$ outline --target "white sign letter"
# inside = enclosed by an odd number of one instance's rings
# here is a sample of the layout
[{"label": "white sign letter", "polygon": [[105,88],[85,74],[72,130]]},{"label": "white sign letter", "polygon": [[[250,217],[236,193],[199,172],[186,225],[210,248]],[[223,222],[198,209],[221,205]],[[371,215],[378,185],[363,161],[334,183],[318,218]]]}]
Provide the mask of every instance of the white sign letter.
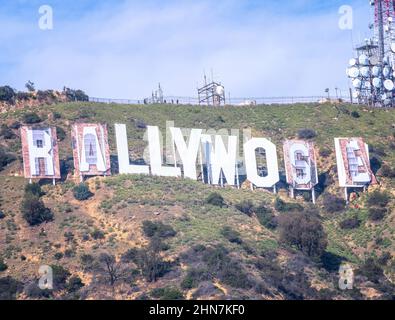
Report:
[{"label": "white sign letter", "polygon": [[180,168],[174,167],[168,167],[162,166],[162,149],[160,141],[159,128],[156,126],[148,126],[148,133],[149,149],[150,159],[151,171],[153,175],[168,177],[181,177],[181,172]]},{"label": "white sign letter", "polygon": [[173,140],[176,146],[182,162],[184,170],[184,177],[189,178],[193,180],[197,180],[196,165],[197,157],[200,145],[200,142],[202,131],[201,129],[192,129],[191,132],[188,146],[187,146],[180,128],[170,128]]},{"label": "white sign letter", "polygon": [[126,125],[122,124],[115,124],[116,137],[117,149],[118,153],[119,171],[120,174],[149,174],[149,166],[143,165],[130,165],[128,146],[127,134],[126,129]]},{"label": "white sign letter", "polygon": [[[245,143],[244,148],[246,167],[247,175],[247,179],[252,183],[258,187],[263,188],[270,188],[274,186],[279,180],[278,162],[277,157],[276,147],[273,143],[266,139],[262,138],[254,138]],[[262,178],[258,173],[257,169],[256,152],[258,148],[264,149],[266,153],[266,158],[268,175]]]}]

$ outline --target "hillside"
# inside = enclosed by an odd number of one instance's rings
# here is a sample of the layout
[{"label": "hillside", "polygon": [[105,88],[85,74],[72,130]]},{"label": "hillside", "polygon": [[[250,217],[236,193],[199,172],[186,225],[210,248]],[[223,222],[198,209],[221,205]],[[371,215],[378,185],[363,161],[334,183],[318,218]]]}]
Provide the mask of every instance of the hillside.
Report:
[{"label": "hillside", "polygon": [[[87,103],[62,103],[6,110],[0,116],[0,155],[8,155],[8,162],[0,165],[0,211],[5,214],[0,220],[0,259],[7,268],[0,272],[0,287],[9,290],[10,296],[20,299],[62,298],[67,299],[155,299],[159,298],[212,299],[392,299],[394,294],[395,268],[394,254],[395,250],[395,110],[372,109],[346,105],[310,104],[212,108],[191,106],[159,105],[143,106]],[[183,128],[222,129],[251,129],[253,136],[270,138],[277,146],[280,170],[284,171],[281,147],[283,139],[296,137],[300,129],[313,129],[317,134],[314,139],[317,149],[320,179],[318,203],[313,207],[301,193],[295,201],[288,199],[285,184],[281,183],[278,197],[268,191],[212,187],[195,181],[144,176],[127,176],[97,177],[86,180],[93,197],[81,202],[73,197],[72,160],[70,126],[76,120],[108,123],[111,154],[116,158],[114,123],[127,123],[130,153],[133,158],[142,158],[146,125],[158,125],[163,131],[168,120]],[[37,125],[58,126],[59,149],[64,179],[55,186],[42,181],[43,194],[41,198],[54,215],[53,221],[32,227],[23,219],[20,209],[27,181],[21,175],[21,146],[18,129],[32,112],[38,115]],[[353,194],[353,201],[346,207],[342,202],[343,190],[337,187],[336,166],[333,138],[342,137],[363,137],[370,146],[372,166],[380,182],[380,186],[370,188],[367,193]],[[282,240],[281,229],[277,224],[285,216],[292,217],[302,212],[312,213],[322,225],[328,239],[324,254],[317,257],[309,256]],[[56,265],[59,287],[52,292],[42,292],[35,287],[40,265]],[[356,274],[354,289],[345,291],[338,288],[340,262],[350,262]],[[375,205],[386,207],[385,214],[372,219],[372,209]],[[373,203],[376,192],[390,196],[388,201]],[[106,261],[113,265],[116,275],[114,282],[106,270]],[[206,200],[215,192],[223,198],[223,203]],[[113,255],[115,260],[103,259],[102,253]]]}]

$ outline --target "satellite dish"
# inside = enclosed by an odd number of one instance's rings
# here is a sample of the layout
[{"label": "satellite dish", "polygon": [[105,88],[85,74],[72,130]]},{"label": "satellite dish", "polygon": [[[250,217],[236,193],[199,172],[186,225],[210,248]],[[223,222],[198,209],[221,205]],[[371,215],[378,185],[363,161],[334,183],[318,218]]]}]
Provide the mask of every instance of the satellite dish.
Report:
[{"label": "satellite dish", "polygon": [[349,65],[352,66],[356,66],[358,62],[357,59],[353,58],[349,60]]},{"label": "satellite dish", "polygon": [[353,98],[354,98],[356,99],[360,97],[360,91],[354,91],[353,94]]},{"label": "satellite dish", "polygon": [[391,47],[390,45],[391,49],[391,50],[394,54],[395,52],[395,43],[391,43]]},{"label": "satellite dish", "polygon": [[365,66],[369,65],[369,59],[367,55],[363,54],[362,55],[361,54],[359,58],[359,62],[361,65],[365,65]]},{"label": "satellite dish", "polygon": [[357,67],[353,67],[348,69],[348,73],[349,77],[353,78],[357,78],[360,74],[360,72],[358,68]]},{"label": "satellite dish", "polygon": [[360,70],[361,75],[364,77],[369,77],[370,75],[370,68],[368,67],[362,67]]},{"label": "satellite dish", "polygon": [[225,90],[223,86],[217,86],[215,90],[216,90],[216,94],[219,95],[223,96],[222,95],[224,94]]},{"label": "satellite dish", "polygon": [[371,88],[371,84],[370,81],[366,81],[363,83],[363,87],[367,89],[370,89]]},{"label": "satellite dish", "polygon": [[379,60],[377,56],[374,56],[370,57],[370,64],[374,66],[378,65],[379,64]]},{"label": "satellite dish", "polygon": [[372,74],[374,77],[378,77],[379,76],[381,72],[381,68],[378,66],[374,66],[372,69]]},{"label": "satellite dish", "polygon": [[357,78],[353,80],[352,83],[355,88],[361,88],[362,84],[362,81],[359,79]]},{"label": "satellite dish", "polygon": [[374,78],[372,82],[372,83],[375,88],[381,88],[382,84],[382,80],[379,78]]},{"label": "satellite dish", "polygon": [[391,80],[385,80],[384,82],[384,86],[386,90],[391,91],[393,91],[395,87],[394,82]]},{"label": "satellite dish", "polygon": [[383,73],[384,77],[388,78],[390,75],[391,71],[389,67],[385,67],[383,70]]}]

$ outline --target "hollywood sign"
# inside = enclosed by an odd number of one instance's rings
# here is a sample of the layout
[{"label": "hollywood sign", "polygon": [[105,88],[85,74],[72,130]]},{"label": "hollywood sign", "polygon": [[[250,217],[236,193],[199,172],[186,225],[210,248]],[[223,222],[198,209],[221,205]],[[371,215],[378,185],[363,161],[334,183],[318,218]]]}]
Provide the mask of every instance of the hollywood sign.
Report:
[{"label": "hollywood sign", "polygon": [[[201,129],[192,129],[188,131],[188,139],[181,128],[169,127],[172,152],[174,164],[170,166],[163,163],[163,154],[160,131],[157,126],[147,126],[147,135],[149,160],[142,164],[133,164],[130,158],[126,124],[115,124],[115,133],[119,170],[119,174],[149,174],[166,177],[183,177],[214,185],[240,187],[240,176],[244,175],[249,182],[252,190],[256,188],[272,188],[276,193],[276,185],[280,180],[277,151],[276,145],[266,138],[248,138],[243,145],[243,161],[237,161],[239,137],[234,135],[224,136],[207,134]],[[84,176],[111,175],[110,153],[107,126],[103,124],[76,123],[72,127],[71,133],[75,175],[80,177],[82,182]],[[54,179],[60,179],[59,152],[55,128],[35,128],[24,126],[21,130],[24,176],[28,179]],[[335,138],[335,145],[339,182],[339,186],[344,187],[347,198],[347,188],[363,188],[377,182],[370,166],[368,145],[360,138]],[[290,189],[290,194],[294,198],[294,190],[311,191],[315,203],[315,193],[314,188],[318,183],[318,173],[316,156],[313,142],[300,140],[286,140],[283,145],[286,179]],[[263,171],[258,168],[257,154],[265,157],[266,164]]]}]

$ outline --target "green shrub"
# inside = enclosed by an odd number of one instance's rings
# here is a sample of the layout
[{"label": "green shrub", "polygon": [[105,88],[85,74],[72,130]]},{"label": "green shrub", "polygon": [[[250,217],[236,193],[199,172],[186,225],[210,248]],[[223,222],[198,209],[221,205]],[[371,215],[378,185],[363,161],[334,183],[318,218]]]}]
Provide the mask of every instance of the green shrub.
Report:
[{"label": "green shrub", "polygon": [[80,201],[84,201],[89,199],[90,198],[94,195],[89,189],[89,188],[86,184],[82,183],[73,188],[73,194],[75,199]]},{"label": "green shrub", "polygon": [[355,229],[360,227],[361,221],[357,218],[359,217],[353,217],[344,220],[340,222],[340,226],[341,228],[346,230]]},{"label": "green shrub", "polygon": [[380,170],[379,173],[382,177],[390,178],[394,178],[395,176],[395,169],[390,167],[389,165],[385,164],[383,165],[382,165]]},{"label": "green shrub", "polygon": [[24,191],[25,189],[25,194],[30,194],[39,198],[45,194],[42,190],[40,184],[36,183],[26,184]]},{"label": "green shrub", "polygon": [[134,248],[127,250],[122,256],[121,258],[122,262],[126,263],[135,262],[137,258],[139,253],[138,249]]},{"label": "green shrub", "polygon": [[24,219],[28,222],[30,226],[38,225],[45,222],[49,222],[53,220],[53,215],[50,210],[51,209],[46,208],[44,204],[39,198],[35,196],[30,194],[26,194],[22,202],[21,207],[21,211]]},{"label": "green shrub", "polygon": [[317,134],[314,130],[310,129],[300,129],[298,133],[298,137],[301,139],[312,139],[316,137],[317,135]]},{"label": "green shrub", "polygon": [[166,287],[164,288],[158,288],[154,289],[151,291],[151,295],[155,298],[163,300],[180,300],[184,299],[184,297],[182,293],[178,288],[172,287]]},{"label": "green shrub", "polygon": [[16,94],[15,90],[8,86],[1,86],[0,89],[0,101],[9,103],[13,103],[16,96]]},{"label": "green shrub", "polygon": [[273,229],[277,228],[278,224],[277,218],[276,217],[273,213],[271,209],[267,207],[263,204],[262,204],[256,208],[255,211],[258,220],[260,224],[269,229]]},{"label": "green shrub", "polygon": [[371,281],[375,283],[379,283],[380,279],[382,279],[384,275],[383,270],[372,258],[368,258],[364,263],[358,270],[358,274],[366,277]]},{"label": "green shrub", "polygon": [[376,207],[372,207],[370,208],[369,209],[369,219],[373,221],[380,221],[384,219],[387,213],[387,208]]},{"label": "green shrub", "polygon": [[359,112],[355,111],[352,111],[351,114],[352,117],[355,118],[360,118],[360,116]]},{"label": "green shrub", "polygon": [[221,235],[225,237],[229,242],[233,243],[240,244],[243,242],[240,237],[240,233],[232,229],[231,227],[227,226],[221,230]]},{"label": "green shrub", "polygon": [[60,290],[64,288],[67,282],[67,280],[70,276],[71,275],[69,271],[63,267],[58,265],[51,265],[50,267],[52,268],[53,276],[53,284],[54,290]]},{"label": "green shrub", "polygon": [[136,264],[140,270],[145,279],[149,282],[155,282],[158,278],[163,277],[166,273],[170,272],[173,264],[171,262],[165,261],[161,257],[160,253],[162,249],[162,242],[160,238],[156,237],[151,239],[150,244],[146,247],[139,250],[138,255],[136,260]]},{"label": "green shrub", "polygon": [[82,282],[82,281],[80,277],[76,276],[71,276],[66,285],[66,290],[70,293],[75,292],[79,290],[86,285]]},{"label": "green shrub", "polygon": [[173,237],[176,235],[176,231],[169,225],[164,224],[161,222],[154,222],[146,220],[147,221],[143,221],[143,231],[146,236],[150,238],[154,237],[165,238]]},{"label": "green shrub", "polygon": [[199,283],[210,279],[210,275],[206,269],[201,269],[193,268],[189,270],[188,270],[187,274],[184,278],[181,284],[181,288],[185,290],[189,290],[198,287]]},{"label": "green shrub", "polygon": [[325,158],[329,157],[332,153],[332,150],[331,149],[326,147],[322,147],[321,149],[320,147],[319,154],[320,156]]},{"label": "green shrub", "polygon": [[14,139],[16,136],[12,130],[6,125],[2,125],[0,129],[0,137],[1,135],[4,139],[9,140]]},{"label": "green shrub", "polygon": [[378,206],[383,208],[387,206],[390,200],[390,197],[388,193],[386,192],[382,192],[377,190],[373,192],[368,196],[367,205],[370,207]]},{"label": "green shrub", "polygon": [[53,114],[53,118],[56,120],[63,118],[62,117],[61,113],[54,111]]},{"label": "green shrub", "polygon": [[275,209],[280,212],[302,211],[303,211],[303,206],[299,205],[301,204],[293,203],[287,203],[281,199],[280,198],[276,198],[274,205]]},{"label": "green shrub", "polygon": [[63,257],[64,256],[63,253],[59,252],[57,252],[56,254],[55,252],[54,258],[57,260],[61,260]]},{"label": "green shrub", "polygon": [[0,220],[4,219],[5,217],[6,216],[4,212],[0,210]]},{"label": "green shrub", "polygon": [[23,283],[9,276],[8,276],[4,278],[0,278],[0,300],[15,300],[18,293],[22,291],[23,289]]},{"label": "green shrub", "polygon": [[105,238],[105,235],[103,231],[96,229],[91,232],[91,237],[95,240],[100,240]]},{"label": "green shrub", "polygon": [[0,272],[2,272],[8,269],[8,267],[2,258],[0,258]]},{"label": "green shrub", "polygon": [[218,193],[214,192],[215,193],[211,193],[206,200],[206,204],[207,203],[211,205],[221,207],[221,208],[225,206],[224,198]]},{"label": "green shrub", "polygon": [[18,121],[14,121],[9,127],[11,129],[15,130],[20,129],[21,125]]},{"label": "green shrub", "polygon": [[58,126],[56,128],[56,132],[57,138],[59,141],[63,141],[66,137],[66,133],[64,129]]},{"label": "green shrub", "polygon": [[279,220],[280,234],[280,241],[291,246],[294,246],[305,254],[313,258],[317,258],[321,256],[327,247],[327,237],[322,224],[318,217],[311,212],[304,212],[302,213],[294,213],[281,216]]},{"label": "green shrub", "polygon": [[334,195],[330,194],[325,194],[323,197],[323,205],[326,212],[331,213],[338,213],[343,212],[346,206],[346,201]]},{"label": "green shrub", "polygon": [[33,112],[29,112],[29,113],[24,114],[23,119],[24,123],[29,124],[36,124],[42,122],[42,120],[37,114]]},{"label": "green shrub", "polygon": [[84,91],[80,90],[74,90],[69,88],[65,88],[65,93],[68,100],[69,101],[80,101],[85,102],[89,101],[89,97],[86,95]]},{"label": "green shrub", "polygon": [[16,160],[16,157],[9,153],[8,153],[0,147],[0,171],[4,169],[5,167],[11,163]]},{"label": "green shrub", "polygon": [[252,216],[254,210],[254,205],[252,201],[250,200],[245,200],[235,205],[236,209],[250,217]]}]

